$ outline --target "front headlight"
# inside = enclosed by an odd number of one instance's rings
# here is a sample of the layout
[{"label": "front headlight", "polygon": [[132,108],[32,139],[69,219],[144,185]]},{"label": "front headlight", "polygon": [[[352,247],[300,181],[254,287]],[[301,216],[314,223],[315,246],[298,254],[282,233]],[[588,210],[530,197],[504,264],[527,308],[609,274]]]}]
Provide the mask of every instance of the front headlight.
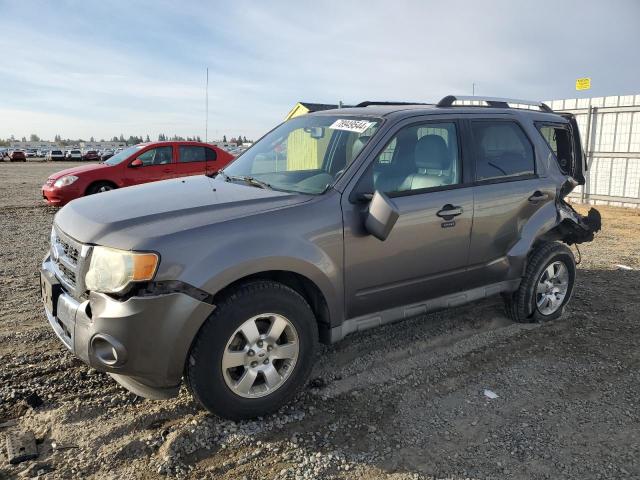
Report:
[{"label": "front headlight", "polygon": [[85,277],[85,283],[88,290],[105,293],[117,293],[125,289],[131,282],[148,281],[154,277],[158,263],[158,255],[154,253],[140,253],[115,249],[101,246],[95,246],[91,255],[90,265]]},{"label": "front headlight", "polygon": [[54,187],[58,187],[59,188],[61,187],[70,185],[75,182],[78,178],[77,176],[72,175],[68,175],[60,178],[54,182]]}]

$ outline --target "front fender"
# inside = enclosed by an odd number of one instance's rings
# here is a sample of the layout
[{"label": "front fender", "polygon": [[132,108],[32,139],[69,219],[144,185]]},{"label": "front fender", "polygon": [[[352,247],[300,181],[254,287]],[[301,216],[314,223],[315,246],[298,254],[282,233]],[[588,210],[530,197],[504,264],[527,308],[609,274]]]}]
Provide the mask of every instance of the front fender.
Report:
[{"label": "front fender", "polygon": [[343,320],[343,286],[341,265],[343,256],[341,224],[336,224],[308,234],[295,233],[296,227],[264,230],[258,231],[254,234],[246,233],[252,229],[234,229],[233,233],[227,230],[224,236],[211,241],[212,246],[202,258],[183,264],[185,269],[179,273],[179,279],[214,295],[231,284],[248,276],[271,271],[284,271],[301,275],[316,285],[326,301],[332,325]]}]

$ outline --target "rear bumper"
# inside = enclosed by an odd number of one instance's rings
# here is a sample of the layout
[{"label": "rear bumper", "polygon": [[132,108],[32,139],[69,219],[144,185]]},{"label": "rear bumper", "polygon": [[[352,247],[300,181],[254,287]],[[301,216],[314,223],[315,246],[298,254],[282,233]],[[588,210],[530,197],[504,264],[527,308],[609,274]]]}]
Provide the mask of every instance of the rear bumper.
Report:
[{"label": "rear bumper", "polygon": [[[107,372],[117,381],[135,394],[149,398],[168,398],[177,394],[180,384],[186,358],[192,341],[200,327],[215,307],[210,304],[201,302],[183,293],[176,293],[145,297],[132,297],[122,302],[104,294],[91,292],[88,299],[79,301],[63,291],[57,299],[55,316],[45,306],[45,312],[50,325],[63,344],[86,364],[100,371]],[[48,256],[42,264],[43,275],[53,275],[53,268]]]}]

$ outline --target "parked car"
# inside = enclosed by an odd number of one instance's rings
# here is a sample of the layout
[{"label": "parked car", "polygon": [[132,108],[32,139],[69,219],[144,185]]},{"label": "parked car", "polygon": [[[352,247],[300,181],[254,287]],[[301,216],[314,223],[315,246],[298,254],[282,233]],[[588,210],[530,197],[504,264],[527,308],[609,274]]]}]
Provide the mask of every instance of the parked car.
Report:
[{"label": "parked car", "polygon": [[[576,275],[574,256],[568,245],[591,241],[601,224],[597,209],[582,217],[563,198],[584,181],[585,161],[574,116],[555,113],[542,103],[486,98],[484,107],[458,105],[469,98],[448,96],[435,105],[375,104],[312,113],[283,122],[213,178],[201,176],[165,181],[76,200],[57,213],[52,231],[51,252],[42,265],[42,290],[48,320],[61,341],[91,367],[106,372],[136,395],[163,399],[177,394],[183,378],[198,401],[211,412],[234,419],[262,416],[283,406],[307,380],[314,360],[317,340],[332,344],[357,331],[501,293],[508,317],[518,322],[550,321],[561,315],[573,292]],[[508,107],[514,103],[531,107],[525,110]]]},{"label": "parked car", "polygon": [[67,160],[82,160],[82,154],[81,150],[77,149],[70,149],[72,150],[67,150],[66,155],[65,155]]},{"label": "parked car", "polygon": [[114,154],[113,150],[107,149],[105,149],[101,154],[101,158],[104,162],[113,156],[114,156]]},{"label": "parked car", "polygon": [[44,149],[39,149],[37,152],[37,157],[40,158],[46,158],[49,151],[50,150]]},{"label": "parked car", "polygon": [[98,161],[101,159],[97,152],[94,150],[90,150],[88,151],[87,151],[83,154],[82,159],[86,161]]},{"label": "parked car", "polygon": [[42,189],[43,198],[51,205],[61,206],[78,197],[143,183],[191,175],[213,174],[233,160],[233,156],[211,145],[195,142],[155,142],[135,145],[124,150],[101,163],[74,167],[55,173],[48,178]]},{"label": "parked car", "polygon": [[52,150],[47,153],[46,159],[49,161],[61,160],[65,160],[66,157],[64,152],[61,150]]},{"label": "parked car", "polygon": [[9,153],[9,160],[12,162],[26,162],[26,160],[27,156],[25,152],[21,150],[14,150]]}]

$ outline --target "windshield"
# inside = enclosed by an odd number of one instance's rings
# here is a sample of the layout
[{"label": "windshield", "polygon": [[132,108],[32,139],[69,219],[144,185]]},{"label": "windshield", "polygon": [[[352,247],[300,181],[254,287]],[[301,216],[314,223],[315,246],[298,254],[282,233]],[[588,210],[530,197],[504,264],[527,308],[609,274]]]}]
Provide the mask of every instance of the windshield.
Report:
[{"label": "windshield", "polygon": [[228,180],[235,181],[240,177],[247,177],[265,183],[272,189],[312,194],[320,194],[342,174],[379,128],[380,120],[375,118],[353,117],[346,115],[305,115],[285,122],[264,137],[222,171]]},{"label": "windshield", "polygon": [[128,158],[132,155],[139,151],[144,146],[140,145],[136,145],[125,149],[113,156],[108,159],[103,163],[110,165],[115,165],[120,163]]}]

